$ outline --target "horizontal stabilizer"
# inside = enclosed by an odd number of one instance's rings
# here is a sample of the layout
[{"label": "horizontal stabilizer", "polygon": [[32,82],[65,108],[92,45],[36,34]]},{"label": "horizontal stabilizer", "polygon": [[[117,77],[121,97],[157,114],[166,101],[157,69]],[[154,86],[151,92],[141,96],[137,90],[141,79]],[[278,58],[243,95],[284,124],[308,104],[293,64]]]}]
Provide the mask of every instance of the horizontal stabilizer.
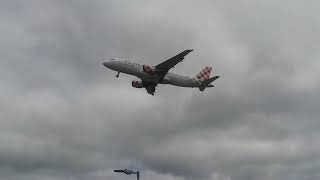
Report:
[{"label": "horizontal stabilizer", "polygon": [[205,85],[208,85],[220,77],[221,76],[215,76],[213,77],[203,81],[201,82]]}]

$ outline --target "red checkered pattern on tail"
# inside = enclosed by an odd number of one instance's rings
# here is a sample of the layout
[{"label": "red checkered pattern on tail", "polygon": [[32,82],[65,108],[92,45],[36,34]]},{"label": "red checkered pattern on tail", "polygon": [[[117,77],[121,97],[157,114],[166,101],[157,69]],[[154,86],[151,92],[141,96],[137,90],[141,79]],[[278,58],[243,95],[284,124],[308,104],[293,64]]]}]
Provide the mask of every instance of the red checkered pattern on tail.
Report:
[{"label": "red checkered pattern on tail", "polygon": [[196,75],[195,79],[203,81],[208,79],[210,78],[210,74],[212,69],[212,67],[205,67],[200,73]]}]

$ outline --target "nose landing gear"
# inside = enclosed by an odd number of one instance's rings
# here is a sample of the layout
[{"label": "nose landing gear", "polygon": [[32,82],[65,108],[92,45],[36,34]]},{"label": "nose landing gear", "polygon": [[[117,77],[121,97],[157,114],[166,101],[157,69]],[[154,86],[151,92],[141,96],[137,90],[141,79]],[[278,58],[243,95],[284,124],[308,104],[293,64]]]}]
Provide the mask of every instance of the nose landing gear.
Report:
[{"label": "nose landing gear", "polygon": [[118,78],[120,73],[119,71],[116,76]]}]

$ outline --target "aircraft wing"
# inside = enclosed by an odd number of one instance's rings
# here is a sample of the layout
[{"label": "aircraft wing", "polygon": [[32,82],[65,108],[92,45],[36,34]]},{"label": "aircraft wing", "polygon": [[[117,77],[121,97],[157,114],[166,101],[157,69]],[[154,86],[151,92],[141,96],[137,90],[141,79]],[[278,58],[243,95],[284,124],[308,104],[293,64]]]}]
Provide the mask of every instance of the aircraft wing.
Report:
[{"label": "aircraft wing", "polygon": [[142,80],[144,87],[148,93],[149,94],[154,95],[155,90],[155,86],[156,87],[158,83],[151,82]]},{"label": "aircraft wing", "polygon": [[160,72],[166,72],[168,71],[172,68],[177,64],[183,60],[186,55],[193,51],[192,49],[190,50],[186,50],[171,58],[161,63],[156,66],[156,70]]},{"label": "aircraft wing", "polygon": [[149,94],[154,95],[155,89],[159,82],[161,82],[170,69],[183,60],[186,55],[193,51],[192,49],[190,50],[186,50],[171,58],[155,66],[155,72],[158,76],[159,77],[158,82],[153,82],[147,81],[142,79],[143,85]]},{"label": "aircraft wing", "polygon": [[183,60],[186,55],[193,51],[193,49],[189,49],[191,50],[186,50],[167,60],[161,63],[156,66],[155,65],[156,72],[160,78],[159,77],[159,82],[161,82],[170,69],[174,67],[177,64]]}]

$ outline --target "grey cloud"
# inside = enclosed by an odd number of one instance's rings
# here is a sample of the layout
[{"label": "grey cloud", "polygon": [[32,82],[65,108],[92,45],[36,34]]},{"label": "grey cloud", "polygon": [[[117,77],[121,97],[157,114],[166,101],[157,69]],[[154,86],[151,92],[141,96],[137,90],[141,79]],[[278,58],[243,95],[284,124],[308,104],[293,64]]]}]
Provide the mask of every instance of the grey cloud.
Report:
[{"label": "grey cloud", "polygon": [[[170,180],[193,179],[306,179],[319,176],[319,145],[317,128],[318,124],[319,91],[318,54],[319,15],[316,2],[284,1],[202,1],[197,3],[184,1],[162,2],[138,1],[134,2],[114,1],[49,1],[2,1],[0,8],[1,29],[0,104],[0,178],[5,179],[121,179],[130,177],[112,174],[112,168],[131,168],[141,170],[143,179],[163,179]],[[159,86],[155,97],[148,96],[144,90],[131,89],[130,82],[134,77],[123,75],[118,79],[113,78],[115,74],[101,66],[102,60],[112,57],[121,57],[148,64],[156,64],[187,48],[196,49],[173,71],[194,76],[204,65],[213,65],[215,74],[221,75],[214,88],[201,92],[195,89]]]}]

